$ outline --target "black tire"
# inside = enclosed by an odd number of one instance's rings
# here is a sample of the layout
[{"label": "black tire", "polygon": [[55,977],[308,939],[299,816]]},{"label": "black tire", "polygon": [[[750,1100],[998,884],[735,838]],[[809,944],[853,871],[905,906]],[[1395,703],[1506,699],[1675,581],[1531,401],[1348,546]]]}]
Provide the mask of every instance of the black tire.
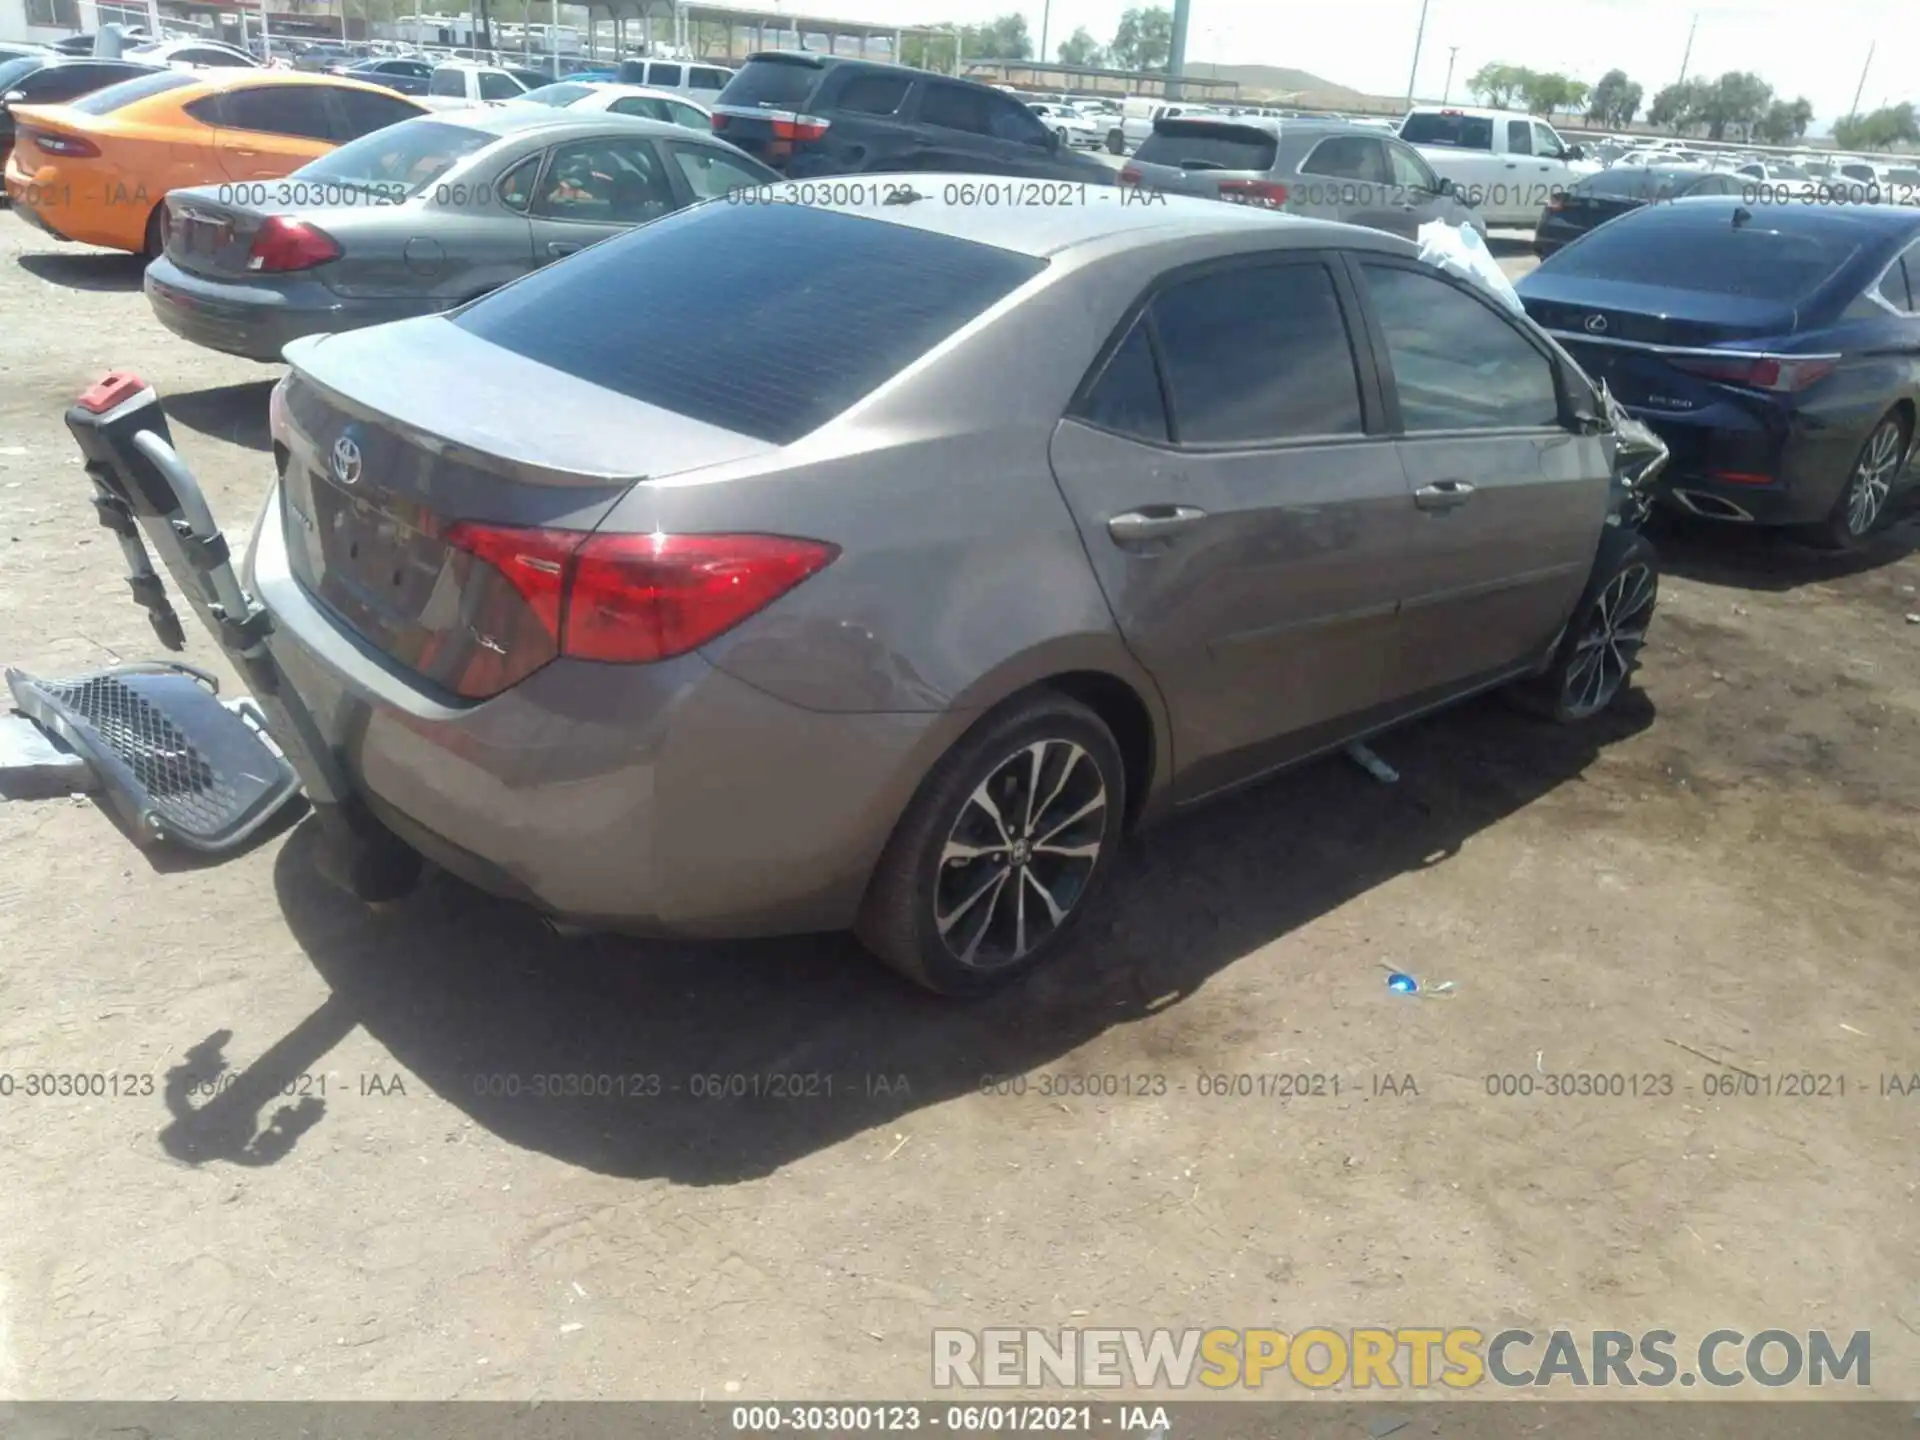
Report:
[{"label": "black tire", "polygon": [[1650,541],[1637,531],[1609,525],[1604,531],[1593,570],[1549,664],[1543,672],[1509,687],[1509,696],[1522,710],[1562,725],[1592,719],[1616,702],[1629,686],[1657,601],[1659,568],[1657,552]]},{"label": "black tire", "polygon": [[1106,145],[1109,152],[1114,155],[1121,155],[1125,153],[1125,143],[1124,132],[1117,128],[1110,131],[1107,136]]},{"label": "black tire", "polygon": [[[1122,832],[1126,806],[1125,768],[1113,733],[1094,711],[1070,697],[1044,689],[1017,698],[980,720],[932,769],[897,825],[869,885],[855,931],[866,948],[905,977],[943,996],[974,996],[1007,985],[1057,952],[1107,876]],[[1034,750],[1041,754],[1035,815],[1024,814]],[[1072,856],[1039,850],[1037,837],[1092,854]],[[1011,805],[1023,813],[997,816],[977,798],[984,792],[992,807]],[[955,845],[972,853],[962,857],[947,854]]]},{"label": "black tire", "polygon": [[[1911,437],[1910,422],[1902,412],[1892,409],[1877,422],[1856,455],[1831,511],[1823,521],[1794,530],[1795,538],[1812,547],[1832,551],[1852,551],[1863,545],[1891,514],[1891,496],[1901,473]],[[1890,455],[1884,448],[1891,443]]]},{"label": "black tire", "polygon": [[155,205],[146,223],[141,257],[149,263],[159,258],[165,251],[164,221],[165,207],[164,201]]}]

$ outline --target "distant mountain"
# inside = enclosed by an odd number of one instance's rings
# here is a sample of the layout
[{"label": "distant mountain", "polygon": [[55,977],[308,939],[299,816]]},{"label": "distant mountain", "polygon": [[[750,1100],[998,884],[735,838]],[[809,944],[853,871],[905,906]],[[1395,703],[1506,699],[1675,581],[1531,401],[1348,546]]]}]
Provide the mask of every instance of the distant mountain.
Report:
[{"label": "distant mountain", "polygon": [[1242,97],[1251,100],[1271,98],[1291,100],[1327,108],[1370,108],[1381,103],[1375,98],[1301,70],[1265,65],[1216,65],[1189,61],[1185,73],[1195,78],[1237,81]]}]

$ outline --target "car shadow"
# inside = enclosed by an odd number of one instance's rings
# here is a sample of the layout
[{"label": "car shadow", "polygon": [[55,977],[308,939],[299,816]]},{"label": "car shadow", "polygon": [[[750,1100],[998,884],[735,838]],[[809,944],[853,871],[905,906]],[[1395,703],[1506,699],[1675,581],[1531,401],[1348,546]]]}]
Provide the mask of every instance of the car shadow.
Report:
[{"label": "car shadow", "polygon": [[[705,945],[554,936],[531,912],[436,873],[406,902],[370,911],[331,889],[314,872],[312,822],[293,833],[276,858],[275,886],[290,929],[331,991],[327,1002],[207,1101],[178,1104],[162,1142],[179,1159],[266,1163],[324,1115],[325,1104],[275,1105],[354,1026],[362,1026],[406,1073],[503,1140],[600,1173],[716,1186],[764,1175],[862,1131],[978,1089],[984,1076],[1022,1074],[1054,1064],[1095,1037],[1178,1003],[1239,958],[1399,874],[1446,863],[1471,836],[1582,773],[1603,748],[1647,727],[1654,707],[1638,689],[1589,726],[1542,726],[1491,698],[1411,726],[1377,744],[1403,779],[1385,786],[1339,759],[1305,767],[1157,827],[1131,843],[1068,953],[1022,984],[970,1004],[933,998],[896,979],[841,935]],[[180,1068],[187,1079],[222,1073],[228,1034],[193,1039]],[[1250,856],[1271,857],[1255,884],[1240,883]]]},{"label": "car shadow", "polygon": [[1513,230],[1489,231],[1486,242],[1489,252],[1497,258],[1527,257],[1533,254],[1533,235],[1531,231]]},{"label": "car shadow", "polygon": [[1783,529],[1719,522],[1662,511],[1651,531],[1663,572],[1714,587],[1778,593],[1809,585],[1829,583],[1894,564],[1920,550],[1920,490],[1910,491],[1896,516],[1858,550],[1847,552],[1825,551],[1799,544]]},{"label": "car shadow", "polygon": [[142,256],[114,252],[90,252],[86,253],[34,253],[17,256],[17,264],[39,279],[74,290],[110,292],[127,292],[141,290],[147,262]]},{"label": "car shadow", "polygon": [[270,451],[269,398],[278,374],[256,381],[237,383],[195,391],[174,391],[163,397],[164,412],[171,419],[203,435],[262,452]]}]

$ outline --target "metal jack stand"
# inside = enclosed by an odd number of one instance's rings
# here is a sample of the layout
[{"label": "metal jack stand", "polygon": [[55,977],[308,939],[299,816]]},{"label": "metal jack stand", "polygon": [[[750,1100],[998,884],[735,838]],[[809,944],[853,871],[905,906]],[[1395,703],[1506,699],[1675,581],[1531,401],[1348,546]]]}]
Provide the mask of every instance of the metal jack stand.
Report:
[{"label": "metal jack stand", "polygon": [[[244,677],[264,719],[264,727],[313,806],[324,841],[319,862],[323,873],[365,901],[393,899],[413,886],[421,858],[376,820],[354,793],[336,753],[297,694],[282,682],[271,617],[240,585],[228,546],[192,473],[173,448],[167,423],[154,390],[130,372],[114,372],[86,392],[64,417],[83,454],[101,524],[115,532],[126,560],[130,588],[164,647],[176,651],[185,647],[182,626],[147,549],[148,543],[189,604]],[[145,695],[178,754],[208,765],[224,737],[212,735],[210,712],[181,693]],[[80,732],[90,751],[109,750],[124,760],[145,756],[145,749],[130,758],[126,727],[94,723]],[[232,712],[212,701],[213,712],[232,718]]]}]

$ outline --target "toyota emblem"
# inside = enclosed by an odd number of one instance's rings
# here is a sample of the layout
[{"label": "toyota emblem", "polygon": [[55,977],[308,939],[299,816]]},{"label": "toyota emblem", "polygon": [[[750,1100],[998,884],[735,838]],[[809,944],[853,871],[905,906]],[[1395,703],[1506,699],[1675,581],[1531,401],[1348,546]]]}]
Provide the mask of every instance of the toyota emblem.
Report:
[{"label": "toyota emblem", "polygon": [[350,436],[342,435],[334,442],[331,452],[331,468],[334,476],[341,484],[349,486],[356,484],[361,477],[362,459],[360,448]]},{"label": "toyota emblem", "polygon": [[1608,322],[1605,316],[1601,314],[1591,314],[1584,320],[1584,327],[1587,332],[1595,334],[1604,333],[1608,328]]}]

